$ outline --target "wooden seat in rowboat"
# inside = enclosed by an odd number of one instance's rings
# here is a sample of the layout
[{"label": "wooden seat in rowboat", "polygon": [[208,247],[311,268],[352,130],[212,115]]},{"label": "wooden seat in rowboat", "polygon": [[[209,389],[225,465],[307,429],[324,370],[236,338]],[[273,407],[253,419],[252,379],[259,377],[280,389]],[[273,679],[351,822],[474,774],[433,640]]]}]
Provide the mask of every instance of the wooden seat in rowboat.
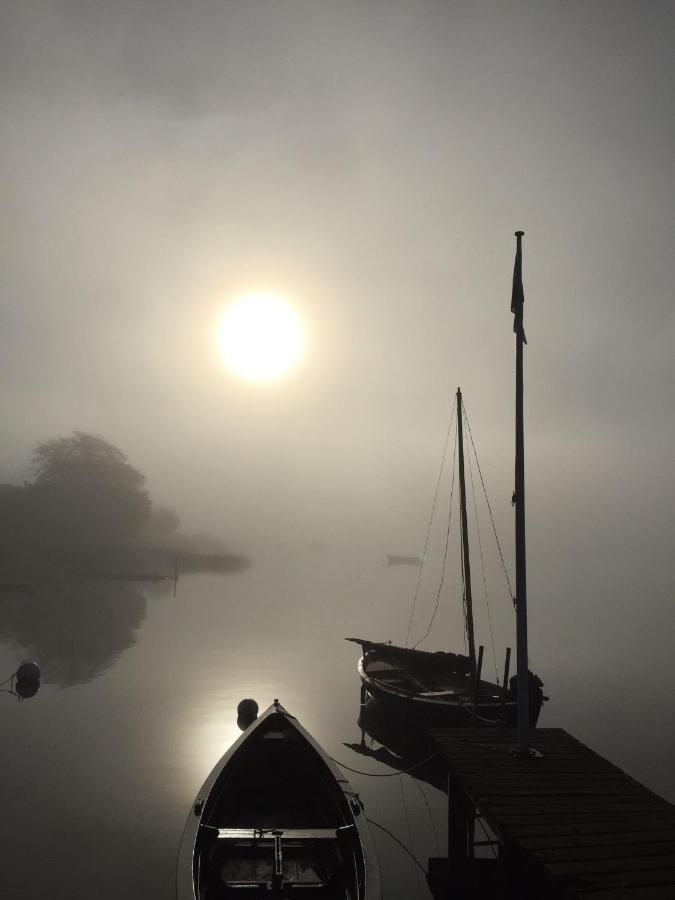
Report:
[{"label": "wooden seat in rowboat", "polygon": [[312,889],[320,890],[323,897],[331,897],[331,887],[342,883],[342,896],[344,896],[344,881],[339,878],[340,866],[337,862],[336,845],[341,841],[353,837],[355,825],[334,828],[287,828],[269,829],[228,827],[217,829],[217,843],[213,853],[214,869],[220,872],[220,896],[258,896],[256,890],[266,893],[274,889],[284,895]]}]

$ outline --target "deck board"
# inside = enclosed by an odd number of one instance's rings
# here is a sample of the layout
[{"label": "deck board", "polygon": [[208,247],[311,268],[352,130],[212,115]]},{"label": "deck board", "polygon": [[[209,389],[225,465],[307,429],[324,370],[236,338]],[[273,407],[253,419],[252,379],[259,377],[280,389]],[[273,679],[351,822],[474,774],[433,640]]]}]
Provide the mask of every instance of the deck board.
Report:
[{"label": "deck board", "polygon": [[464,792],[513,857],[527,860],[568,895],[579,900],[675,900],[675,807],[651,791],[561,729],[541,729],[533,732],[532,743],[543,757],[521,760],[510,753],[517,739],[513,730],[430,729],[431,741]]}]

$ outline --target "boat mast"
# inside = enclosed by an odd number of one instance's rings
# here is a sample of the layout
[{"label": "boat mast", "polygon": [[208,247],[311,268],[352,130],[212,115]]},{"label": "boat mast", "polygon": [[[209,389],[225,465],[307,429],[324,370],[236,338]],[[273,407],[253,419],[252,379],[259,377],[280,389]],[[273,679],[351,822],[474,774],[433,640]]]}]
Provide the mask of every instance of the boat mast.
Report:
[{"label": "boat mast", "polygon": [[516,579],[517,684],[518,724],[518,754],[529,755],[529,682],[527,636],[526,548],[525,535],[524,429],[523,400],[523,346],[526,342],[523,324],[523,309],[524,297],[522,281],[522,251],[521,242],[524,232],[516,231],[517,244],[514,268],[511,310],[514,314],[514,330],[516,334],[516,398],[515,421],[516,428],[515,449],[515,491],[514,495],[515,515]]},{"label": "boat mast", "polygon": [[462,532],[463,566],[466,610],[466,626],[468,645],[473,677],[476,677],[476,659],[473,618],[471,584],[471,580],[466,501],[463,436],[463,418],[461,389],[457,388],[457,412],[458,434],[459,464],[460,508],[461,528]]}]

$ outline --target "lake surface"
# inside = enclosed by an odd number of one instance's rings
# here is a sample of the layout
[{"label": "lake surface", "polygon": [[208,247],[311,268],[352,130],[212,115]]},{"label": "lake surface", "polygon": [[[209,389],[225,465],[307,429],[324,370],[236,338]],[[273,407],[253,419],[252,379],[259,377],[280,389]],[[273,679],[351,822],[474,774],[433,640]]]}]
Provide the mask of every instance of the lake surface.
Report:
[{"label": "lake surface", "polygon": [[[388,569],[370,552],[342,557],[316,548],[297,553],[277,547],[259,556],[249,570],[233,575],[195,575],[181,578],[174,598],[172,585],[78,584],[39,590],[35,596],[0,597],[0,679],[9,676],[23,657],[36,658],[44,673],[38,696],[19,704],[8,693],[2,697],[2,815],[0,895],[8,900],[46,896],[71,900],[173,898],[176,855],[186,817],[205,776],[237,736],[236,706],[243,697],[254,697],[263,710],[277,697],[333,757],[358,770],[382,775],[391,770],[342,746],[360,740],[359,711],[358,647],[342,640],[349,635],[399,639],[407,621],[410,575]],[[670,800],[675,797],[675,783],[669,762],[672,728],[655,692],[647,705],[641,681],[601,672],[574,665],[566,672],[544,672],[550,700],[539,724],[563,727]],[[407,775],[378,778],[346,773],[365,803],[368,816],[395,834],[426,867],[428,857],[446,854],[446,796]],[[423,874],[388,835],[374,829],[387,900],[429,897]],[[644,730],[651,727],[655,741],[645,743]]]}]

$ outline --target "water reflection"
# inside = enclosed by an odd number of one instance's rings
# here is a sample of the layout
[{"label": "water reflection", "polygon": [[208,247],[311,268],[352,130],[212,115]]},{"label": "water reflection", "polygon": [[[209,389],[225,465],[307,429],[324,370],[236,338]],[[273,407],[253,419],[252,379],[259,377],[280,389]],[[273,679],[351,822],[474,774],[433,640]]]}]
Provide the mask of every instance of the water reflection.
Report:
[{"label": "water reflection", "polygon": [[[67,687],[87,682],[103,673],[121,654],[135,643],[138,631],[146,616],[146,600],[144,591],[138,584],[111,582],[76,582],[67,585],[39,588],[33,593],[11,593],[0,595],[0,641],[10,643],[40,661],[45,682]],[[168,590],[160,584],[152,586],[156,590]]]},{"label": "water reflection", "polygon": [[446,790],[447,778],[443,768],[437,765],[423,729],[408,719],[398,719],[369,696],[359,707],[358,725],[361,730],[361,740],[357,743],[344,742],[346,747],[363,756],[369,757],[396,771],[410,773],[417,780],[423,781],[441,791]]}]

